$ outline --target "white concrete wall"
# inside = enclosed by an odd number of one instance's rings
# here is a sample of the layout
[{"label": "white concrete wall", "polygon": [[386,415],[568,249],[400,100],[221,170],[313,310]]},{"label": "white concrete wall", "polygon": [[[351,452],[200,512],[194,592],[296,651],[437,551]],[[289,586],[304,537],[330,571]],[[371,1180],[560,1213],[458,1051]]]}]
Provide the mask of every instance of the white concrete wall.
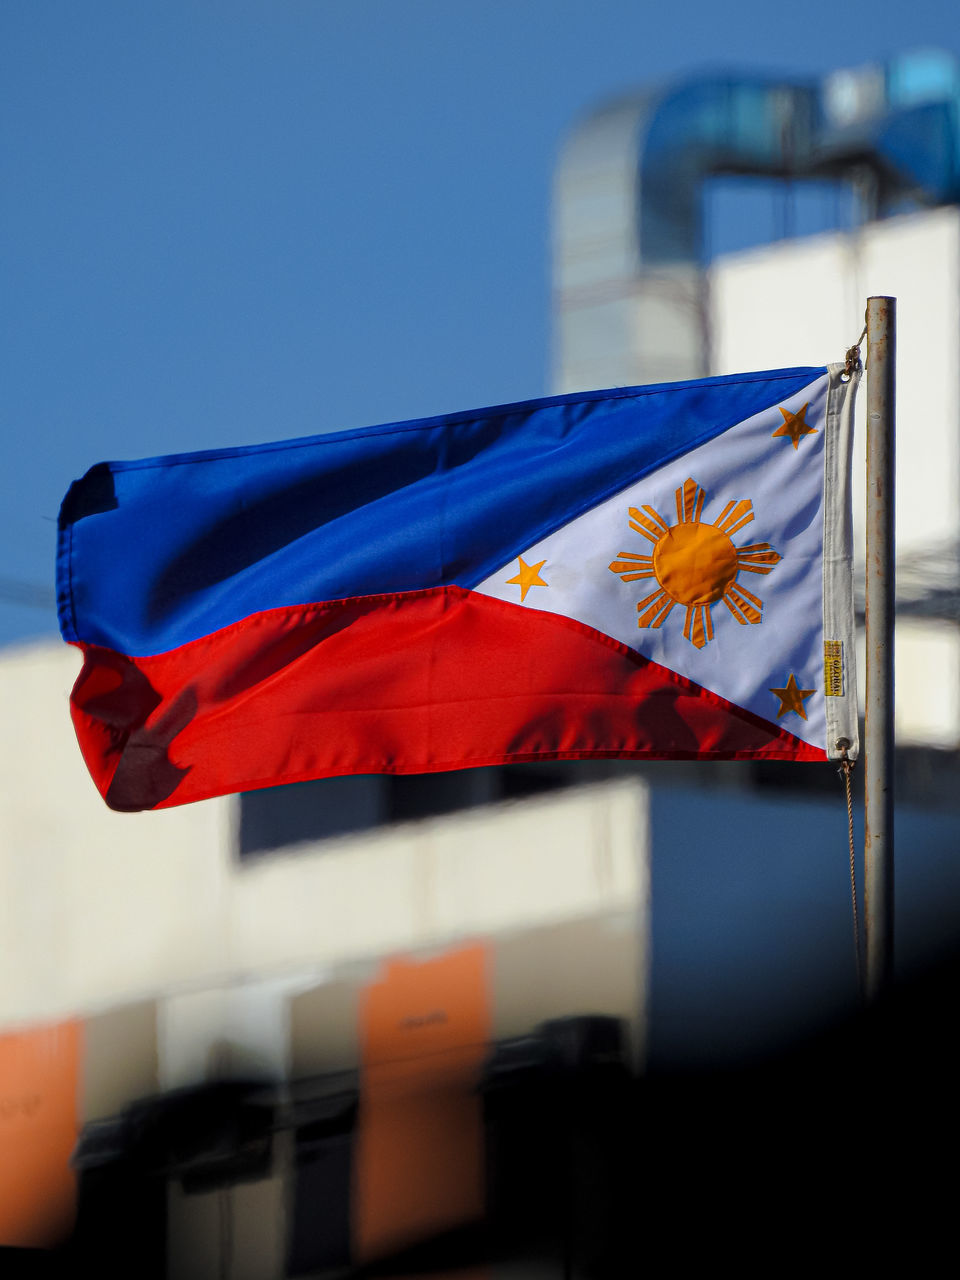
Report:
[{"label": "white concrete wall", "polygon": [[[952,207],[871,224],[856,234],[832,234],[785,242],[717,259],[709,273],[709,300],[713,338],[712,371],[718,373],[840,361],[862,328],[866,299],[874,294],[897,297],[898,361],[897,541],[900,552],[959,535],[960,526],[960,210]],[[856,508],[863,507],[865,387],[857,406]]]},{"label": "white concrete wall", "polygon": [[156,991],[161,974],[164,987],[191,981],[196,975],[223,972],[229,960],[224,908],[229,882],[229,800],[155,813],[122,816],[107,809],[93,785],[80,756],[69,715],[68,696],[81,662],[77,650],[53,642],[5,652],[0,663],[0,704],[5,732],[0,737],[0,950],[0,1026],[51,1019],[110,1005]]},{"label": "white concrete wall", "polygon": [[0,754],[0,1028],[91,1012],[136,999],[165,994],[170,1045],[187,1046],[161,1064],[164,1083],[184,1081],[200,1068],[177,1057],[212,1040],[189,1029],[207,1024],[269,1056],[277,1038],[268,1026],[286,993],[349,961],[625,909],[646,909],[648,848],[646,794],[640,783],[609,784],[325,842],[240,864],[233,849],[233,799],[216,800],[155,813],[119,815],[106,809],[84,768],[69,719],[68,693],[80,664],[76,650],[45,644],[5,653],[0,661],[0,702],[5,728]]}]

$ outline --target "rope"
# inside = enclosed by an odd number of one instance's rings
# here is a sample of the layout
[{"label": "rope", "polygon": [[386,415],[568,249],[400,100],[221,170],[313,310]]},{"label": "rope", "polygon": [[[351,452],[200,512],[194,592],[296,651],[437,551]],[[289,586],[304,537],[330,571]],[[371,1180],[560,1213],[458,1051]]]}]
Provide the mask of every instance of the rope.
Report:
[{"label": "rope", "polygon": [[856,372],[861,372],[863,368],[861,357],[861,344],[867,333],[867,329],[865,325],[856,343],[847,350],[845,356],[844,377],[848,379]]},{"label": "rope", "polygon": [[849,743],[847,739],[841,737],[836,744],[841,753],[841,764],[838,771],[844,778],[848,824],[849,862],[851,887],[854,940],[858,989],[861,1000],[865,1000],[861,934],[859,920],[856,872],[854,830],[851,777],[855,763],[848,758]]},{"label": "rope", "polygon": [[[841,755],[840,773],[844,780],[848,825],[849,861],[857,983],[861,1001],[865,999],[862,945],[858,906],[851,776],[855,767],[849,756],[850,741],[841,737],[835,744]],[[865,324],[856,342],[846,350],[843,377],[848,380],[863,370],[861,355],[861,345],[868,332],[865,313]]]}]

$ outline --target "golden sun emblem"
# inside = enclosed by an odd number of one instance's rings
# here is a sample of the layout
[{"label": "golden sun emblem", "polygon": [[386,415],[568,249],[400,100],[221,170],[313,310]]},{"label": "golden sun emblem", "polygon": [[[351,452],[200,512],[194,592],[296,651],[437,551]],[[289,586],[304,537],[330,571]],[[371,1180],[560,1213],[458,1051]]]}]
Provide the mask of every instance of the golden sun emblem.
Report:
[{"label": "golden sun emblem", "polygon": [[699,650],[714,638],[710,606],[722,599],[741,625],[761,623],[763,601],[736,582],[740,570],[766,576],[782,557],[765,542],[736,547],[731,537],[755,518],[751,500],[729,501],[714,524],[700,520],[706,492],[690,477],[676,490],[677,524],[670,526],[653,507],[629,508],[630,526],[654,544],[652,556],[623,552],[608,567],[626,582],[655,577],[659,589],[637,603],[639,627],[659,628],[676,603],[687,607],[683,634]]}]

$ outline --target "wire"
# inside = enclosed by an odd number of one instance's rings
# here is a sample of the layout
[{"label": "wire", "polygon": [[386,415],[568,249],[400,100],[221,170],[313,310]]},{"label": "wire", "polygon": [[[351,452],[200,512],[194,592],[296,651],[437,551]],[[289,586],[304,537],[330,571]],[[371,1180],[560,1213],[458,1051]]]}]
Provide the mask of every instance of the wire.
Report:
[{"label": "wire", "polygon": [[840,739],[837,744],[842,754],[841,765],[839,771],[844,778],[848,824],[849,859],[855,952],[858,989],[862,1002],[865,998],[861,933],[859,922],[858,901],[856,875],[854,829],[851,780],[854,764],[849,758],[848,753],[849,744],[846,739]]},{"label": "wire", "polygon": [[28,582],[0,575],[0,604],[14,605],[46,611],[53,611],[56,606],[55,592],[50,588],[40,584]]}]

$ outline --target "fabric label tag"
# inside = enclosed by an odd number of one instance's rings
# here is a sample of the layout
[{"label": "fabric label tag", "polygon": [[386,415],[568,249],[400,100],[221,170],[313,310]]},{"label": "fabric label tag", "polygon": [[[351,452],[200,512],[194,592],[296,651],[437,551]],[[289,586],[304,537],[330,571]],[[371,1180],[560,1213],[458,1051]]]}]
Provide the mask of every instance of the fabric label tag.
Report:
[{"label": "fabric label tag", "polygon": [[843,696],[843,642],[839,640],[824,640],[824,686],[825,696]]}]

